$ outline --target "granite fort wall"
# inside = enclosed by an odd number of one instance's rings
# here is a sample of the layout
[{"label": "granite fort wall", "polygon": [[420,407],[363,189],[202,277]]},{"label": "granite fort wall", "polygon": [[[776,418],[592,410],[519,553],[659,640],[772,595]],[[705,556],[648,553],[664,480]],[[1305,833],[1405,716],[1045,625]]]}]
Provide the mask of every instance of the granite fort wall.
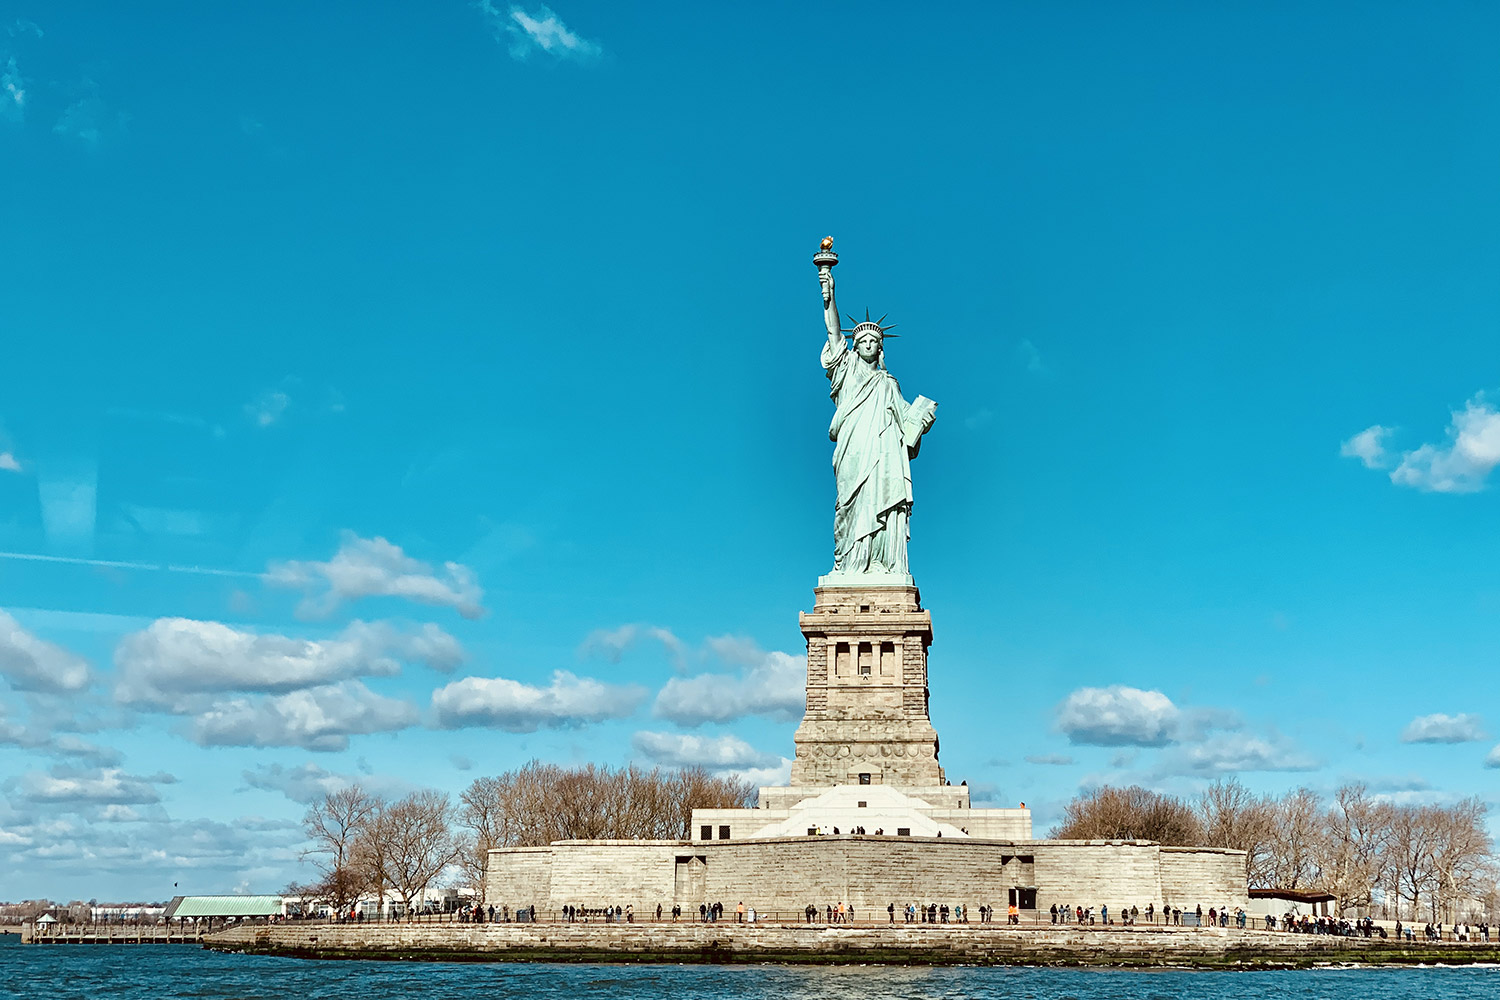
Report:
[{"label": "granite fort wall", "polygon": [[1250,908],[1247,887],[1244,852],[1185,847],[1161,847],[1161,876],[1163,901],[1184,909],[1191,909],[1200,903],[1206,910],[1210,905]]},{"label": "granite fort wall", "polygon": [[[1164,902],[1184,908],[1247,905],[1242,852],[1212,849],[1174,849],[1137,841],[1011,841],[844,836],[698,842],[561,842],[549,848],[494,850],[486,883],[486,902],[513,908],[535,904],[547,915],[568,904],[587,907],[632,906],[639,915],[676,904],[693,913],[702,902],[722,902],[731,911],[740,901],[763,912],[788,913],[839,902],[853,905],[861,916],[911,902],[1006,907],[1010,888],[1035,888],[1037,908],[1047,910],[1051,905],[1161,908]],[[544,883],[537,852],[551,852]]]},{"label": "granite fort wall", "polygon": [[207,936],[204,944],[217,950],[332,958],[343,957],[578,961],[751,962],[755,961],[1007,964],[1174,965],[1296,965],[1330,961],[1405,962],[1494,962],[1500,953],[1496,945],[1407,945],[1393,941],[1233,929],[1101,928],[1006,928],[1002,925],[946,925],[838,928],[692,923],[674,924],[331,924],[300,922],[235,928]]},{"label": "granite fort wall", "polygon": [[555,850],[551,847],[532,847],[489,852],[485,880],[487,885],[503,885],[507,887],[504,900],[491,900],[497,906],[526,907],[534,903],[540,907],[549,907],[552,896],[551,874]]},{"label": "granite fort wall", "polygon": [[677,857],[694,855],[692,846],[672,841],[562,841],[545,848],[516,848],[490,851],[486,877],[485,903],[514,909],[535,905],[548,914],[567,904],[589,907],[632,905],[637,911],[660,904],[670,908],[675,892]]}]

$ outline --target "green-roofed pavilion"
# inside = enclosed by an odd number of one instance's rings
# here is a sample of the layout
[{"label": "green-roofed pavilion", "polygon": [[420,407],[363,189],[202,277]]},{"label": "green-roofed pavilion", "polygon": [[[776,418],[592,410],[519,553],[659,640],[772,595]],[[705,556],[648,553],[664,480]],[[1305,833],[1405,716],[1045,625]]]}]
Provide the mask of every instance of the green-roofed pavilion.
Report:
[{"label": "green-roofed pavilion", "polygon": [[199,896],[175,896],[163,912],[165,919],[251,917],[278,916],[282,914],[282,897],[275,895],[203,895]]}]

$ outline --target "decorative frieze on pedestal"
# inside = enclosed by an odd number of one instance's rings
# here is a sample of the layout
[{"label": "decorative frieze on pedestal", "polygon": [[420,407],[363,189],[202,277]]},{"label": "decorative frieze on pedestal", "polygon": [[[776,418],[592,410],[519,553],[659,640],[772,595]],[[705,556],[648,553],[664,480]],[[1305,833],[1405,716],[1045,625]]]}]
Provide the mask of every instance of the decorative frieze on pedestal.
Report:
[{"label": "decorative frieze on pedestal", "polygon": [[922,606],[915,586],[823,586],[816,589],[814,611],[800,614],[800,625],[807,642],[807,705],[804,719],[795,734],[795,756],[791,776],[792,786],[820,786],[863,783],[919,787],[942,786],[945,774],[938,762],[938,738],[928,716],[927,650],[932,640],[931,616]]}]

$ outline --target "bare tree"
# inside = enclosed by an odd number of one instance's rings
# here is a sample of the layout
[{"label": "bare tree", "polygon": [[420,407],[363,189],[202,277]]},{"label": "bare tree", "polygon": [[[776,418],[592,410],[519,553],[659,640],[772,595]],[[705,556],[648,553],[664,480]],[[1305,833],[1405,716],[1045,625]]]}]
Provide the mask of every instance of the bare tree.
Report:
[{"label": "bare tree", "polygon": [[1421,900],[1427,899],[1435,920],[1437,881],[1436,856],[1440,810],[1434,807],[1424,806],[1406,806],[1394,810],[1391,824],[1390,857],[1392,886],[1399,904],[1403,901],[1410,903],[1410,913],[1413,918],[1419,917]]},{"label": "bare tree", "polygon": [[514,775],[508,774],[497,777],[482,777],[475,780],[461,795],[460,820],[472,833],[459,862],[470,885],[477,887],[482,885],[489,849],[513,843],[517,835],[515,818],[511,806],[514,795]]},{"label": "bare tree", "polygon": [[1392,810],[1390,805],[1372,800],[1364,783],[1354,783],[1338,788],[1334,802],[1323,818],[1323,828],[1315,848],[1315,865],[1318,870],[1320,887],[1337,896],[1337,904],[1341,913],[1350,908],[1367,908],[1373,905],[1376,888],[1382,884],[1388,862],[1391,833]]},{"label": "bare tree", "polygon": [[475,780],[462,795],[462,820],[472,833],[472,855],[462,862],[472,878],[482,872],[485,856],[490,848],[509,846],[537,846],[568,839],[687,839],[692,812],[696,808],[739,808],[753,804],[754,788],[747,782],[714,775],[699,767],[677,771],[647,770],[632,765],[617,769],[592,765],[568,768],[533,760],[518,770]]},{"label": "bare tree", "polygon": [[1306,888],[1315,884],[1318,878],[1317,855],[1323,820],[1321,797],[1304,786],[1289,792],[1276,802],[1269,851],[1269,877],[1273,886],[1283,888]]},{"label": "bare tree", "polygon": [[1434,879],[1433,911],[1449,921],[1455,919],[1455,907],[1462,902],[1482,898],[1494,884],[1495,876],[1489,840],[1484,823],[1487,807],[1476,795],[1439,811],[1436,821],[1432,867]]},{"label": "bare tree", "polygon": [[1202,843],[1205,836],[1201,821],[1191,806],[1176,797],[1133,786],[1122,789],[1104,786],[1074,798],[1065,808],[1062,822],[1050,832],[1056,839],[1135,839],[1155,841],[1167,845],[1189,845]]},{"label": "bare tree", "polygon": [[1245,873],[1248,885],[1266,886],[1271,880],[1270,861],[1275,809],[1274,801],[1266,797],[1256,797],[1235,778],[1218,780],[1201,793],[1198,807],[1203,826],[1204,845],[1222,847],[1245,851]]},{"label": "bare tree", "polygon": [[309,807],[303,819],[303,830],[313,845],[302,853],[303,858],[311,861],[320,875],[315,882],[302,888],[305,892],[328,904],[337,912],[344,913],[369,886],[367,869],[356,856],[358,843],[379,810],[380,800],[356,784],[325,795],[323,799]]},{"label": "bare tree", "polygon": [[371,826],[366,852],[369,865],[379,869],[379,883],[390,886],[402,900],[409,915],[426,889],[451,865],[458,861],[466,844],[453,830],[453,812],[447,793],[425,790],[412,793],[381,810],[377,819]]}]

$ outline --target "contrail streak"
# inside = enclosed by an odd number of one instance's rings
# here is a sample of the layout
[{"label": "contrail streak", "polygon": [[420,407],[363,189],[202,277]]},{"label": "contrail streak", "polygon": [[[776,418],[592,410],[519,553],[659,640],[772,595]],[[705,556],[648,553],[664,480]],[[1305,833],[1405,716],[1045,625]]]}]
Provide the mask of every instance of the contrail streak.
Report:
[{"label": "contrail streak", "polygon": [[266,574],[259,573],[206,567],[105,560],[51,555],[0,551],[0,559],[10,559],[109,568],[179,573],[239,578],[262,579]]}]

